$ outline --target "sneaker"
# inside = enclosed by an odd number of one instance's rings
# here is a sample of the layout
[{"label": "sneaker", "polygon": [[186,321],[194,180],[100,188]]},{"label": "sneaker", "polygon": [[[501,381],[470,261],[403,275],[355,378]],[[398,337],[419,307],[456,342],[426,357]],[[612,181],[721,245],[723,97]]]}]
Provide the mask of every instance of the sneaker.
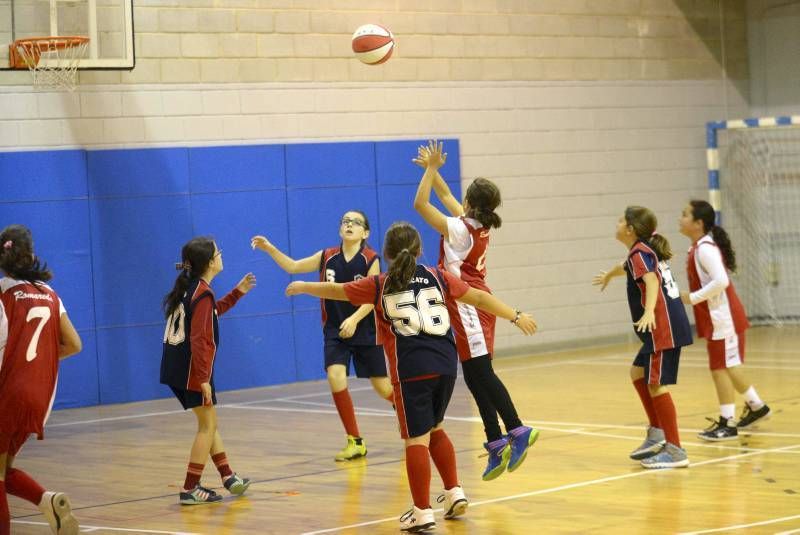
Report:
[{"label": "sneaker", "polygon": [[511,454],[511,448],[506,437],[482,445],[487,451],[488,459],[487,466],[482,476],[483,481],[489,481],[497,478],[506,470]]},{"label": "sneaker", "polygon": [[660,452],[647,458],[641,460],[641,465],[645,468],[651,469],[668,468],[686,467],[690,464],[685,450],[668,442],[667,442]]},{"label": "sneaker", "polygon": [[745,402],[745,406],[737,425],[738,428],[742,429],[746,428],[760,420],[768,418],[770,416],[771,412],[770,408],[765,403],[760,409],[753,411]]},{"label": "sneaker", "polygon": [[361,457],[366,456],[367,451],[364,439],[360,437],[356,437],[349,435],[347,437],[347,443],[344,449],[339,452],[335,457],[335,461],[345,461],[355,459]]},{"label": "sneaker", "polygon": [[214,491],[198,484],[191,491],[183,490],[181,491],[179,497],[179,503],[182,505],[193,505],[218,502],[222,500],[222,497]]},{"label": "sneaker", "polygon": [[400,530],[407,532],[420,532],[434,529],[436,525],[432,508],[424,509],[420,509],[413,505],[412,508],[400,517]]},{"label": "sneaker", "polygon": [[511,448],[511,454],[507,470],[512,473],[520,466],[527,456],[528,450],[536,441],[539,435],[539,430],[525,426],[521,426],[511,431],[508,436]]},{"label": "sneaker", "polygon": [[445,489],[443,494],[437,498],[437,503],[443,503],[444,519],[448,520],[464,514],[468,506],[468,502],[461,486],[456,486],[448,490],[449,489]]},{"label": "sneaker", "polygon": [[68,496],[64,493],[60,492],[45,492],[38,506],[50,526],[53,533],[57,535],[77,535],[79,532],[79,526],[78,522],[72,513],[71,506]]},{"label": "sneaker", "polygon": [[711,418],[705,418],[709,421],[712,422],[710,426],[698,434],[698,438],[708,441],[716,442],[721,441],[733,440],[737,439],[738,435],[737,427],[733,425],[733,421],[720,416],[719,420],[714,420]]},{"label": "sneaker", "polygon": [[630,453],[629,457],[634,460],[641,460],[656,454],[661,450],[666,442],[664,434],[662,429],[651,426],[649,426],[647,430],[647,436],[643,443],[637,448]]},{"label": "sneaker", "polygon": [[225,487],[231,494],[236,495],[240,495],[244,494],[249,487],[251,483],[250,479],[240,477],[238,474],[234,473],[231,476],[227,477],[223,483]]}]

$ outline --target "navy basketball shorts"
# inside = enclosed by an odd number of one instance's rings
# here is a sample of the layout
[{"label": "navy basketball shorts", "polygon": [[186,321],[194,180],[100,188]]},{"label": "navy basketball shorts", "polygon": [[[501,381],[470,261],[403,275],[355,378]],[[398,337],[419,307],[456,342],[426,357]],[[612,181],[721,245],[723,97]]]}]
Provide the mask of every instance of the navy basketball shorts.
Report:
[{"label": "navy basketball shorts", "polygon": [[[203,397],[201,392],[169,386],[181,404],[184,410],[188,410],[194,408],[203,406]],[[216,406],[217,400],[214,386],[212,382],[211,386],[212,388],[212,404]]]},{"label": "navy basketball shorts", "polygon": [[393,398],[400,427],[401,437],[405,439],[421,436],[429,432],[437,425],[442,422],[454,388],[456,377],[449,375],[442,375],[426,379],[402,381],[399,385],[394,385]]},{"label": "navy basketball shorts", "polygon": [[648,385],[672,385],[677,383],[681,347],[655,352],[640,351],[634,359],[633,366],[644,367],[644,379]]},{"label": "navy basketball shorts", "polygon": [[339,339],[326,339],[324,349],[325,369],[334,364],[340,364],[345,366],[348,375],[350,375],[350,367],[351,357],[357,378],[387,377],[385,358],[382,346],[370,345],[351,345]]}]

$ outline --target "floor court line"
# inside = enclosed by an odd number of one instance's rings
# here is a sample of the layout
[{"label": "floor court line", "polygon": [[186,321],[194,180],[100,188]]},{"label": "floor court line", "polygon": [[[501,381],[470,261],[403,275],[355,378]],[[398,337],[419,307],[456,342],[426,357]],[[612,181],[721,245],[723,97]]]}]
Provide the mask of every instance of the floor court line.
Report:
[{"label": "floor court line", "polygon": [[[763,521],[746,524],[741,524],[717,528],[713,528],[699,531],[685,532],[680,533],[679,535],[698,535],[710,533],[715,533],[760,526],[768,525],[800,519],[800,515],[793,516],[777,518]],[[797,530],[785,531],[776,535],[786,535],[800,532],[800,529]]]},{"label": "floor court line", "polygon": [[[105,526],[98,526],[82,525],[80,528],[80,532],[85,533],[91,533],[99,530],[120,532],[153,534],[166,535],[203,535],[199,533],[178,531],[151,530],[136,528],[117,528]],[[12,520],[11,522],[17,524],[48,526],[50,525],[45,522],[40,522],[16,520]]]},{"label": "floor court line", "polygon": [[[670,473],[672,470],[651,470],[643,469],[642,471],[579,482],[523,493],[469,503],[470,508],[485,505],[563,491],[637,477],[641,477],[651,474],[659,474]],[[692,463],[690,468],[709,465],[741,458],[748,457],[785,450],[800,448],[800,444],[756,452],[752,452]],[[397,520],[399,515],[372,521],[303,533],[303,535],[316,535],[367,526],[381,524]],[[438,509],[434,512],[442,512],[442,509]],[[698,533],[709,533],[707,532],[694,532]]]}]

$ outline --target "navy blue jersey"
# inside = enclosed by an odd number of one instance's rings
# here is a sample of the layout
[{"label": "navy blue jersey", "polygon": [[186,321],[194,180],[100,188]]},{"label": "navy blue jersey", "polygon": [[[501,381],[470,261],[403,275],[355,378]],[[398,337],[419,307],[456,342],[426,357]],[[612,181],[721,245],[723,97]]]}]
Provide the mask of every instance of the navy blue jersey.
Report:
[{"label": "navy blue jersey", "polygon": [[[345,258],[341,246],[325,249],[322,253],[320,263],[320,282],[326,282],[345,283],[359,280],[367,277],[370,268],[374,262],[379,262],[379,257],[376,252],[363,244],[361,248],[348,262]],[[348,302],[322,299],[321,303],[323,328],[325,339],[339,338],[339,333],[342,322],[353,314],[359,308]],[[359,322],[353,337],[342,340],[351,345],[377,345],[374,315],[370,314]]]},{"label": "navy blue jersey", "polygon": [[[163,341],[160,383],[184,389],[199,390],[199,383],[204,382],[205,378],[199,381],[191,381],[193,362],[191,346],[192,322],[196,305],[205,299],[209,299],[212,307],[213,321],[213,343],[215,348],[219,346],[218,318],[213,291],[203,279],[195,279],[190,284],[180,303],[167,320]],[[213,355],[210,372],[213,378]]]},{"label": "navy blue jersey", "polygon": [[625,266],[628,300],[633,323],[638,321],[644,313],[646,294],[644,275],[649,272],[654,273],[657,278],[660,290],[657,296],[655,311],[656,328],[650,332],[635,332],[643,342],[642,352],[655,352],[690,345],[692,341],[691,330],[684,306],[680,299],[680,292],[667,263],[659,260],[654,250],[645,242],[637,241],[630,250]]},{"label": "navy blue jersey", "polygon": [[440,375],[456,375],[458,362],[454,335],[451,328],[447,305],[449,301],[457,299],[469,290],[469,286],[457,277],[447,272],[417,264],[415,275],[409,285],[400,291],[390,292],[386,290],[387,274],[383,274],[360,281],[347,284],[344,288],[348,298],[354,304],[374,304],[389,373],[393,383],[411,379]]}]

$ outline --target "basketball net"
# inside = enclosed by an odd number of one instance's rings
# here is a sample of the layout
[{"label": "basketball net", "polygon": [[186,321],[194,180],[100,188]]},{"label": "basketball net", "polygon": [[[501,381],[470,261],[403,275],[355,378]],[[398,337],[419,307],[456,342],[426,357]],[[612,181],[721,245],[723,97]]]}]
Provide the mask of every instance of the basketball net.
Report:
[{"label": "basketball net", "polygon": [[73,91],[77,85],[77,68],[81,58],[85,55],[89,41],[89,37],[75,36],[53,36],[18,39],[10,47],[10,62],[12,67],[18,69],[28,68],[31,73],[33,84],[35,88],[58,89]]}]

